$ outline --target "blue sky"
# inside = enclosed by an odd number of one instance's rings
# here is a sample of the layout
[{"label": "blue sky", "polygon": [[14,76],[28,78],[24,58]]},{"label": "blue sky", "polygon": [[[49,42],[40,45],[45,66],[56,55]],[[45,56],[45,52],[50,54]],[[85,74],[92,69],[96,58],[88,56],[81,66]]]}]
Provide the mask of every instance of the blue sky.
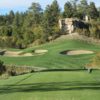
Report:
[{"label": "blue sky", "polygon": [[[0,0],[0,14],[5,14],[9,12],[11,10],[15,11],[14,12],[18,11],[22,11],[22,12],[28,9],[28,8],[31,4],[32,2],[36,2],[40,3],[43,9],[44,9],[47,4],[51,4],[53,0]],[[69,1],[67,0],[57,0],[59,4],[61,9],[62,9],[66,1]],[[100,0],[87,0],[90,2],[91,1],[95,2],[96,6],[100,7]]]}]

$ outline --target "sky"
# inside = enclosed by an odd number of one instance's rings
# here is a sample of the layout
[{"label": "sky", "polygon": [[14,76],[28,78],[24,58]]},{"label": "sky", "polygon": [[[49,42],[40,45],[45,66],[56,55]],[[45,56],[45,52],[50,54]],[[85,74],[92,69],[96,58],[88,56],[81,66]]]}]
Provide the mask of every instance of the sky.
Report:
[{"label": "sky", "polygon": [[[44,10],[46,6],[46,5],[51,4],[53,0],[0,0],[0,14],[6,14],[11,10],[13,10],[15,13],[17,11],[22,12],[26,11],[30,6],[32,2],[37,2],[41,5]],[[69,0],[57,0],[59,4],[61,9],[63,9],[63,7],[65,3],[66,2]],[[100,7],[100,0],[87,0],[88,2],[92,1],[95,2],[96,6],[99,7]]]}]

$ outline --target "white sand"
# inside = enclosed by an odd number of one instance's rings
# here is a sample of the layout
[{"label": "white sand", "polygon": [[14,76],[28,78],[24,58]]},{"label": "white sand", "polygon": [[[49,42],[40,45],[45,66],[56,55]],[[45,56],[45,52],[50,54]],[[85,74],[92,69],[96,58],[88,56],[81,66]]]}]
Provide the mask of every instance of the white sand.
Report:
[{"label": "white sand", "polygon": [[34,56],[35,55],[36,57],[36,53],[38,55],[46,54],[45,53],[49,51],[47,50],[35,50],[35,54],[30,53],[26,53],[22,54],[20,54],[24,52],[20,51],[11,51],[5,50],[4,55],[2,56],[15,57],[21,57],[30,56]]},{"label": "white sand", "polygon": [[94,52],[93,51],[83,50],[70,50],[72,51],[68,51],[67,54],[68,55],[73,55],[86,54],[93,54]]},{"label": "white sand", "polygon": [[32,54],[30,53],[26,53],[21,55],[20,53],[22,53],[22,51],[15,51],[17,52],[13,51],[5,51],[5,54],[3,56],[16,57],[28,56],[32,56]]},{"label": "white sand", "polygon": [[48,52],[48,50],[44,50],[40,49],[42,50],[35,50],[35,53],[44,53]]}]

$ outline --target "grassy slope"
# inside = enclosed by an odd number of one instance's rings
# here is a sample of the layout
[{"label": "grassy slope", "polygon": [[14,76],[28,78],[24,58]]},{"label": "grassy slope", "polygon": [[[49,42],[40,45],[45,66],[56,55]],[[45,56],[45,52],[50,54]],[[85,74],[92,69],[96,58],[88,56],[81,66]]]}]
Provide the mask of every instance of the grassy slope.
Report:
[{"label": "grassy slope", "polygon": [[48,72],[34,73],[20,76],[12,77],[6,80],[0,80],[0,100],[100,100],[100,71],[93,71],[93,73],[91,74],[89,74],[85,71],[71,71],[69,72]]},{"label": "grassy slope", "polygon": [[67,68],[72,69],[74,68],[79,69],[83,67],[87,62],[89,58],[93,56],[94,55],[83,55],[71,56],[61,55],[60,52],[65,50],[76,49],[85,49],[89,50],[98,51],[100,50],[100,47],[92,45],[93,44],[88,44],[84,42],[75,40],[61,40],[63,41],[58,41],[53,43],[53,42],[43,45],[39,47],[31,48],[23,50],[25,52],[29,52],[34,49],[47,49],[48,51],[49,52],[44,55],[37,56],[27,57],[0,57],[0,59],[4,61],[7,64],[25,65],[39,67],[54,68]]},{"label": "grassy slope", "polygon": [[[100,100],[100,71],[93,71],[93,73],[92,74],[88,74],[87,71],[83,71],[79,70],[81,71],[70,71],[50,72],[41,72],[23,75],[14,77],[10,77],[9,79],[4,80],[0,80],[0,100]],[[98,46],[93,46],[95,45],[85,43],[85,42],[73,40],[62,40],[64,41],[60,41],[43,45],[39,47],[27,49],[24,50],[24,52],[29,52],[34,49],[40,48],[41,49],[48,49],[49,51],[47,54],[39,56],[33,57],[15,57],[17,58],[9,57],[0,57],[0,59],[4,60],[7,64],[12,64],[23,65],[27,65],[51,68],[62,68],[73,69],[77,68],[81,69],[84,65],[86,63],[90,60],[87,60],[94,55],[87,55],[69,56],[65,56],[58,53],[64,50],[75,49],[85,49],[89,50],[98,51],[100,50],[100,47]]]}]

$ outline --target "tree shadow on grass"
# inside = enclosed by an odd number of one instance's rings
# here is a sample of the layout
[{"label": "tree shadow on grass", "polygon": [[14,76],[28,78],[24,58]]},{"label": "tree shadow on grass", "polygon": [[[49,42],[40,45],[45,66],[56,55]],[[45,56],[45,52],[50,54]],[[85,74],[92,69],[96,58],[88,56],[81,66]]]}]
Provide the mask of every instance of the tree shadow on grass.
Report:
[{"label": "tree shadow on grass", "polygon": [[54,72],[67,71],[85,71],[88,70],[84,68],[78,69],[68,69],[56,68],[58,69],[54,68],[56,69],[47,69],[39,71],[41,72]]},{"label": "tree shadow on grass", "polygon": [[55,82],[41,83],[36,83],[22,84],[18,84],[18,81],[16,85],[16,82],[14,85],[10,85],[0,86],[0,94],[4,94],[18,92],[29,92],[27,93],[32,92],[42,92],[57,91],[67,91],[71,90],[69,91],[74,90],[89,90],[87,89],[92,90],[100,90],[100,82],[86,82],[72,81],[68,82],[70,81],[66,82],[68,81],[64,82]]}]

